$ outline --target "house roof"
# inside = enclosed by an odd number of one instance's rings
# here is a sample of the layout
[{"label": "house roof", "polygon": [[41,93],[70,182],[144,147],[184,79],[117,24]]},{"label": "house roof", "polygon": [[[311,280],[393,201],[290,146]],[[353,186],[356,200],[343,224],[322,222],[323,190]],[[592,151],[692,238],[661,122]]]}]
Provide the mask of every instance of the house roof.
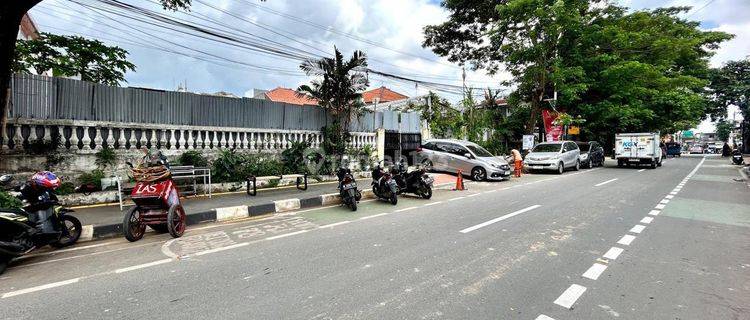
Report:
[{"label": "house roof", "polygon": [[401,100],[408,99],[409,97],[394,91],[384,86],[368,91],[363,92],[362,95],[363,101],[367,104],[374,103],[377,98],[380,104],[381,103]]},{"label": "house roof", "polygon": [[279,87],[272,90],[265,92],[266,99],[276,102],[280,102],[297,105],[318,105],[318,100],[306,96],[302,97],[298,97],[298,92],[294,90],[287,88]]},{"label": "house roof", "polygon": [[25,39],[35,39],[39,37],[39,32],[37,27],[35,23],[32,19],[28,13],[23,15],[19,28],[19,30]]}]

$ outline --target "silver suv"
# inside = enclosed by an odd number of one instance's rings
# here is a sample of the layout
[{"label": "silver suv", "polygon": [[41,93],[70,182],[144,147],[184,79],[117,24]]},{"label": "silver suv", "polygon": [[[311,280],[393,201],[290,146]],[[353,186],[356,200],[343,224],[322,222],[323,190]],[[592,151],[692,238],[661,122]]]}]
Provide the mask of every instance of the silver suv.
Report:
[{"label": "silver suv", "polygon": [[540,170],[553,170],[561,175],[566,169],[571,168],[577,171],[580,167],[580,150],[576,143],[569,141],[561,141],[559,142],[549,142],[537,144],[526,156],[524,160],[524,165],[529,171]]},{"label": "silver suv", "polygon": [[424,142],[418,151],[416,156],[416,160],[427,168],[437,171],[443,171],[455,173],[460,170],[463,174],[470,175],[472,179],[476,181],[489,180],[501,180],[508,179],[511,173],[509,164],[504,159],[494,156],[485,149],[474,143],[466,141],[449,139],[437,139]]}]

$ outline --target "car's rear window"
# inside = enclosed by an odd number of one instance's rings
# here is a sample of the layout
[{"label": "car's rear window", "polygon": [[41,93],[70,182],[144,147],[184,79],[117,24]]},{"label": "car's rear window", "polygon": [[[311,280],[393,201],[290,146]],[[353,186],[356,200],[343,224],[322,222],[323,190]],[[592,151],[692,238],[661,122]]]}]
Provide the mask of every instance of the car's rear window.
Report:
[{"label": "car's rear window", "polygon": [[590,144],[586,143],[579,143],[577,144],[581,152],[585,152],[589,151],[590,147]]}]

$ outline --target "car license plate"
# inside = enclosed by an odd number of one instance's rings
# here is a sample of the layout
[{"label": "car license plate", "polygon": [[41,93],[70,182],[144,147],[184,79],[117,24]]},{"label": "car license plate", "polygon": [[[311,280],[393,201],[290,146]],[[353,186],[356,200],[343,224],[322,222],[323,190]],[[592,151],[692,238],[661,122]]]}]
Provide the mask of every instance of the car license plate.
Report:
[{"label": "car license plate", "polygon": [[543,169],[543,166],[532,166],[532,169]]}]

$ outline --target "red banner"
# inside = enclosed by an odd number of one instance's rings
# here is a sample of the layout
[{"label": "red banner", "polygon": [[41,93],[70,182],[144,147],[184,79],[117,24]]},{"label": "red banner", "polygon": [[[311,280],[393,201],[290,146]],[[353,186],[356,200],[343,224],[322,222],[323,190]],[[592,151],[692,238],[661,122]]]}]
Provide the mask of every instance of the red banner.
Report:
[{"label": "red banner", "polygon": [[542,115],[546,133],[546,141],[560,141],[563,133],[563,127],[552,124],[557,117],[559,113],[547,110],[542,110]]}]

